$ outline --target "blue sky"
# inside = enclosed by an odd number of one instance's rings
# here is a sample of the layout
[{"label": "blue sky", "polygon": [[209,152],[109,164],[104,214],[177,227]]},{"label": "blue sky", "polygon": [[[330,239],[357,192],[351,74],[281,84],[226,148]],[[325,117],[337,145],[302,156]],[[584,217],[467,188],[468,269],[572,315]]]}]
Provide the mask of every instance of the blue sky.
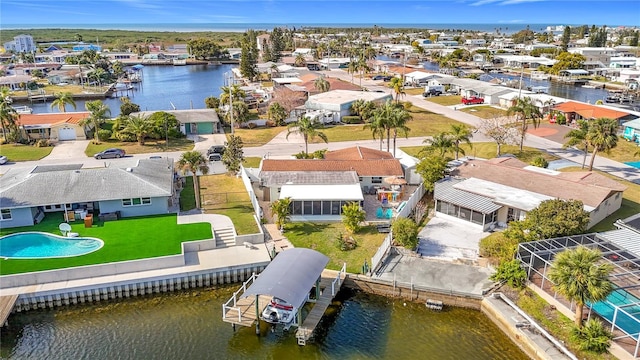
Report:
[{"label": "blue sky", "polygon": [[507,27],[511,24],[570,24],[623,25],[640,26],[640,0],[567,0],[563,1],[545,0],[416,0],[412,1],[376,0],[351,0],[335,1],[313,0],[103,0],[0,0],[0,23],[5,27],[15,24],[62,24],[66,27],[78,24],[146,24],[187,23],[300,24],[478,24],[502,24]]}]

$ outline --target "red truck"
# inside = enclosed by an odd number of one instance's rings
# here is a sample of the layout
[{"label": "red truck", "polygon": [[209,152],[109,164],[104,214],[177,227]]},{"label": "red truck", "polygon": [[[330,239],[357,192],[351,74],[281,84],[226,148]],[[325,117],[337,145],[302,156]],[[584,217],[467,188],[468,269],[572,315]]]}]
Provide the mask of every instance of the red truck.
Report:
[{"label": "red truck", "polygon": [[473,96],[472,97],[466,98],[462,98],[461,102],[465,105],[479,104],[483,104],[484,103],[484,99],[479,97]]}]

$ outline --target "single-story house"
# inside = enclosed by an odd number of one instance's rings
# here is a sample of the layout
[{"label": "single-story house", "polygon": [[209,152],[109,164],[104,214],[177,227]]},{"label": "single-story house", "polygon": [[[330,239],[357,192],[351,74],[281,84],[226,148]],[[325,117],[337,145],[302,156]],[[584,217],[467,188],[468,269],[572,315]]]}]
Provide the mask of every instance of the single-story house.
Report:
[{"label": "single-story house", "polygon": [[625,187],[616,181],[594,172],[559,172],[529,165],[515,158],[496,158],[489,160],[467,160],[452,171],[450,176],[436,183],[434,193],[436,215],[464,220],[480,226],[485,230],[490,229],[496,225],[503,226],[511,221],[524,219],[527,213],[538,206],[542,201],[552,199],[579,200],[583,202],[584,208],[590,214],[589,228],[601,221],[620,208]]},{"label": "single-story house", "polygon": [[88,128],[80,125],[81,122],[90,116],[90,112],[65,112],[61,113],[27,114],[19,115],[18,124],[22,132],[23,137],[35,140],[42,139],[49,139],[53,141],[78,140],[87,140],[86,131]]},{"label": "single-story house", "polygon": [[629,113],[617,110],[611,109],[601,105],[595,105],[572,101],[568,101],[561,104],[554,106],[554,110],[561,112],[564,114],[568,123],[582,119],[589,120],[600,118],[608,118],[617,120],[621,126],[623,122],[632,120],[637,118],[636,116]]},{"label": "single-story house", "polygon": [[[162,110],[165,112],[174,115],[180,124],[180,130],[184,135],[199,134],[207,134],[222,133],[223,129],[215,109],[190,109],[186,110]],[[142,112],[133,113],[130,115],[147,117],[159,111],[144,111]]]},{"label": "single-story house", "polygon": [[330,90],[330,91],[310,96],[304,105],[307,110],[317,110],[334,113],[334,121],[339,121],[344,116],[349,116],[351,113],[351,106],[353,102],[359,99],[366,101],[371,101],[377,103],[382,103],[392,99],[392,95],[387,93],[375,92],[369,92],[345,90]]},{"label": "single-story house", "polygon": [[99,214],[117,214],[121,217],[141,216],[167,213],[174,196],[174,176],[173,162],[166,159],[140,159],[135,167],[127,168],[117,168],[113,167],[82,169],[82,165],[54,165],[36,166],[32,168],[13,168],[6,172],[0,185],[0,227],[5,228],[33,225],[41,221],[47,212],[66,212],[66,216],[71,220],[93,211]]},{"label": "single-story house", "polygon": [[31,75],[9,75],[7,76],[0,76],[0,87],[7,87],[11,90],[20,90],[24,89],[29,82],[33,80]]},{"label": "single-story house", "polygon": [[623,133],[623,137],[628,141],[633,141],[640,144],[640,118],[635,120],[629,121],[622,124],[624,129]]},{"label": "single-story house", "polygon": [[428,72],[424,71],[412,71],[412,72],[405,74],[405,84],[408,85],[418,86],[425,85],[427,84],[428,80],[432,74]]},{"label": "single-story house", "polygon": [[259,175],[260,183],[263,188],[263,200],[271,202],[288,197],[292,199],[292,221],[331,221],[340,220],[342,206],[346,203],[355,201],[360,202],[364,200],[363,190],[375,186],[386,186],[385,178],[392,177],[404,177],[404,171],[399,160],[394,158],[390,153],[357,146],[325,153],[325,158],[312,160],[302,159],[262,159]]},{"label": "single-story house", "polygon": [[499,104],[500,102],[499,96],[509,93],[514,89],[503,86],[496,85],[492,85],[489,83],[480,81],[480,83],[474,84],[467,87],[463,89],[461,93],[463,97],[470,97],[475,96],[480,97],[484,99],[485,104]]}]

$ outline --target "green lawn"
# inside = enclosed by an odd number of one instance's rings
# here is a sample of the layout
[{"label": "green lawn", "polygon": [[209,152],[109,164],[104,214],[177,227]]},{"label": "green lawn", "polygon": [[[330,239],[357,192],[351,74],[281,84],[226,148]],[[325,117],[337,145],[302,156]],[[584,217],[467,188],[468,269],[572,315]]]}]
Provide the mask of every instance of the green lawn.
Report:
[{"label": "green lawn", "polygon": [[17,161],[28,161],[39,160],[49,155],[53,149],[53,147],[36,147],[31,145],[15,144],[2,144],[0,147],[0,155],[6,156],[10,162]]},{"label": "green lawn", "polygon": [[261,157],[246,157],[243,162],[243,166],[246,168],[258,168],[262,159]]},{"label": "green lawn", "polygon": [[[104,241],[104,247],[97,251],[86,255],[67,258],[53,259],[12,259],[6,260],[0,259],[0,275],[4,275],[106,263],[181,254],[181,242],[209,239],[213,238],[210,223],[204,223],[177,225],[176,214],[121,219],[117,221],[102,222],[96,220],[91,228],[85,228],[82,221],[71,222],[72,231],[77,233],[82,237],[95,237]],[[28,231],[42,231],[59,235],[58,225],[64,221],[61,213],[49,213],[41,223],[33,226],[0,230],[0,235]]]},{"label": "green lawn", "polygon": [[459,110],[481,118],[486,119],[490,119],[498,117],[506,116],[507,112],[506,110],[497,108],[487,105],[477,106],[460,108]]},{"label": "green lawn", "polygon": [[202,200],[202,207],[206,213],[213,213],[228,216],[232,221],[238,235],[254,234],[260,232],[254,218],[254,211],[248,194],[241,179],[234,176],[223,175],[208,175],[199,177]]},{"label": "green lawn", "polygon": [[185,184],[183,188],[180,193],[180,211],[186,211],[191,210],[196,208],[195,195],[193,183],[193,176],[189,176],[185,178]]},{"label": "green lawn", "polygon": [[[283,126],[279,126],[277,127],[261,127],[253,129],[235,129],[234,134],[242,139],[244,147],[258,147],[264,145],[274,138],[278,134],[283,131],[287,132],[287,128]],[[227,128],[227,136],[230,135]]]},{"label": "green lawn", "polygon": [[[538,149],[529,147],[523,147],[523,152],[519,153],[519,146],[503,145],[501,148],[501,154],[512,154],[522,161],[528,163],[538,156],[543,156],[548,162],[559,158]],[[460,147],[465,151],[465,154],[474,157],[489,159],[496,157],[496,143],[480,142],[478,143],[473,143],[471,149],[468,145],[464,144]],[[410,147],[401,147],[401,149],[410,155],[418,157],[418,152],[425,147],[419,146],[414,146]],[[453,154],[450,154],[453,158]],[[461,153],[459,156],[463,156]]]},{"label": "green lawn", "polygon": [[425,100],[433,102],[444,106],[448,106],[461,104],[461,96],[457,95],[445,95],[441,96],[434,96],[425,98]]},{"label": "green lawn", "polygon": [[357,242],[357,246],[354,250],[346,251],[340,250],[336,244],[338,235],[347,233],[342,223],[287,223],[284,234],[291,243],[296,247],[309,248],[322,253],[330,258],[327,268],[335,270],[340,270],[343,264],[347,262],[347,271],[351,273],[361,273],[365,260],[371,266],[371,258],[382,243],[386,234],[380,234],[375,227],[371,226],[364,228],[354,236]]},{"label": "green lawn", "polygon": [[[99,152],[109,148],[121,148],[128,154],[138,154],[162,152],[166,150],[166,144],[164,140],[149,140],[145,141],[145,145],[141,146],[136,142],[123,142],[115,140],[110,140],[102,142],[98,144],[94,144],[90,142],[85,151],[85,154],[90,157]],[[169,145],[167,151],[188,151],[192,149],[194,145],[193,141],[185,138],[179,139],[169,139]]]}]

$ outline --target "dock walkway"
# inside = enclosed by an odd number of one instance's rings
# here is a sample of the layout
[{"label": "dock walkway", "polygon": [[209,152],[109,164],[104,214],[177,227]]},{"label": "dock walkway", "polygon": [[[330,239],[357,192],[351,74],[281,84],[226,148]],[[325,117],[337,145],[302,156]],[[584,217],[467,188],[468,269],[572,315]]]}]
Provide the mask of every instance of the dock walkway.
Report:
[{"label": "dock walkway", "polygon": [[3,326],[6,324],[8,318],[11,313],[19,295],[9,295],[7,296],[0,296],[0,325]]}]

